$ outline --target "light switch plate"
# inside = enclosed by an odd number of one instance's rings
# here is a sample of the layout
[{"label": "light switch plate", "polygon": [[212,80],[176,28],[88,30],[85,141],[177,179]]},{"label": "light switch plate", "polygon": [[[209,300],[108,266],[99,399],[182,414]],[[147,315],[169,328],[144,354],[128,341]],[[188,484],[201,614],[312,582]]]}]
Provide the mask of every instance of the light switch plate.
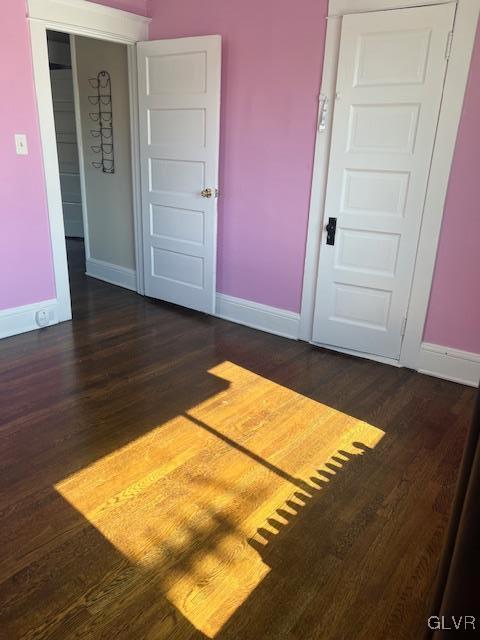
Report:
[{"label": "light switch plate", "polygon": [[17,155],[28,155],[28,151],[27,138],[25,134],[15,134],[15,139],[16,151]]}]

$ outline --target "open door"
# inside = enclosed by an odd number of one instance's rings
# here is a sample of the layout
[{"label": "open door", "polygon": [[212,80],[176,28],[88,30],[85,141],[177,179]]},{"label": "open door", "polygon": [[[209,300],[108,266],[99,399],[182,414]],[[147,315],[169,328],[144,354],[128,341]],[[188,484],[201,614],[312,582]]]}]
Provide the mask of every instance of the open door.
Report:
[{"label": "open door", "polygon": [[145,295],[209,313],[215,312],[218,174],[220,118],[221,36],[206,36],[137,43],[138,71],[140,151],[142,195]]}]

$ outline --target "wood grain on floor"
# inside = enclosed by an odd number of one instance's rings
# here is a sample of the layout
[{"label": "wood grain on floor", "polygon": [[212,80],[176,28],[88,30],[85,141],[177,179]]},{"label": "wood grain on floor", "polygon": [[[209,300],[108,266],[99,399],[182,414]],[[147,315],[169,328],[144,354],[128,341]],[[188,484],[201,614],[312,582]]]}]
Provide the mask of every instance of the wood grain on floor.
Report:
[{"label": "wood grain on floor", "polygon": [[474,390],[400,369],[314,348],[148,299],[83,275],[81,242],[69,242],[74,321],[0,342],[1,443],[0,624],[2,639],[168,639],[410,639],[422,637],[465,436],[473,406]]}]

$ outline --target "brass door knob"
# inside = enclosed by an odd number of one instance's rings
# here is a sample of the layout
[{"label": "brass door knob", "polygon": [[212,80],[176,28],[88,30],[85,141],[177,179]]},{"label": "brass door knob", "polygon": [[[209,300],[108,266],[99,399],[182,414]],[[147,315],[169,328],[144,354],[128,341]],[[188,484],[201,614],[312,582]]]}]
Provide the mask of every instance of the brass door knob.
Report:
[{"label": "brass door knob", "polygon": [[206,188],[201,191],[201,196],[205,198],[219,197],[218,196],[218,189]]}]

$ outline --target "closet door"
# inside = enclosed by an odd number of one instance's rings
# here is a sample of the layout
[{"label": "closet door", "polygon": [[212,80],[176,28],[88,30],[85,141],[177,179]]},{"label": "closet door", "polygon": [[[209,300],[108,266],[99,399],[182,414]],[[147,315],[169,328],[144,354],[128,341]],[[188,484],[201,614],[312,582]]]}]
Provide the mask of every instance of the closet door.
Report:
[{"label": "closet door", "polygon": [[456,6],[451,4],[348,15],[343,17],[324,223],[325,227],[321,245],[314,320],[313,340],[317,343],[393,358],[399,357],[405,324],[423,209],[447,63],[446,54]]}]

